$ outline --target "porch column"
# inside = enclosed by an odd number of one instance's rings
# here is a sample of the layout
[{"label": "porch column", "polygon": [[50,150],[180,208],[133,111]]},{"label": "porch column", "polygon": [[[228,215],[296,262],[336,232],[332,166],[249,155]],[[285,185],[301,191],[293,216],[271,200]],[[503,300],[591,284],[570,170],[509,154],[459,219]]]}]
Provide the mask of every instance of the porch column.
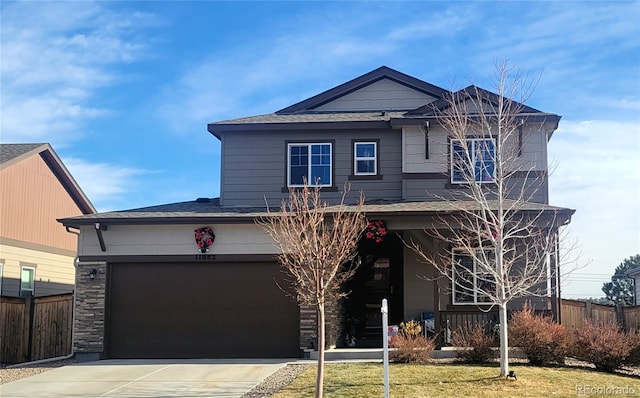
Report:
[{"label": "porch column", "polygon": [[551,309],[553,320],[558,323],[561,323],[561,319],[560,274],[558,255],[559,246],[558,241],[558,235],[556,231],[553,237],[554,241],[553,251],[550,257],[549,266],[550,266],[551,292],[550,299],[551,297]]}]

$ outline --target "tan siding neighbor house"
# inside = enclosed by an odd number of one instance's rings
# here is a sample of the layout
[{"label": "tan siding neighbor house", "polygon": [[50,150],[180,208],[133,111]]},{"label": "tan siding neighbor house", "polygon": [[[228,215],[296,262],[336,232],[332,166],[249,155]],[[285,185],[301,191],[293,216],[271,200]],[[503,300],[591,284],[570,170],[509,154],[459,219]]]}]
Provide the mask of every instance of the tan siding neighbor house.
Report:
[{"label": "tan siding neighbor house", "polygon": [[77,234],[70,233],[55,220],[58,218],[96,213],[94,208],[49,144],[0,144],[0,291],[3,296],[23,296],[27,295],[42,296],[73,292],[75,283],[75,273],[74,262],[77,251]]}]

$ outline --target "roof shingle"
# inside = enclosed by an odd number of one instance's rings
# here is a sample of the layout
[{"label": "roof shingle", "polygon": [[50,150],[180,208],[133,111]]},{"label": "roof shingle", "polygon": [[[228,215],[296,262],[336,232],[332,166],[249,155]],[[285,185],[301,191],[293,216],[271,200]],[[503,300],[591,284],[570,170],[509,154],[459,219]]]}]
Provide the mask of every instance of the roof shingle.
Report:
[{"label": "roof shingle", "polygon": [[32,143],[28,144],[0,144],[0,164],[3,164],[11,160],[23,155],[47,144],[43,143]]}]

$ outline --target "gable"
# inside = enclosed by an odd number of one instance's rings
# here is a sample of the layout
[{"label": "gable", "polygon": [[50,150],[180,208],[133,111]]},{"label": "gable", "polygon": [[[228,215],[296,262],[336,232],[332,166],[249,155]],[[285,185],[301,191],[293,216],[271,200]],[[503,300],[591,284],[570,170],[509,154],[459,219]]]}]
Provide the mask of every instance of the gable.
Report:
[{"label": "gable", "polygon": [[[317,112],[382,111],[402,110],[407,111],[434,101],[446,93],[444,89],[385,66],[382,66],[372,71],[326,91],[276,112],[279,115]],[[406,99],[401,97],[407,95]]]},{"label": "gable", "polygon": [[383,110],[387,111],[416,109],[416,108],[436,100],[436,97],[397,82],[388,78],[383,78],[350,93],[346,94],[316,108],[317,111],[368,111]]},{"label": "gable", "polygon": [[[435,101],[417,108],[407,113],[407,116],[435,116],[449,107],[449,100],[452,99],[459,103],[464,100],[464,108],[469,114],[478,113],[482,113],[484,109],[479,109],[477,105],[481,102],[487,105],[484,112],[498,106],[499,96],[494,93],[473,85],[457,91],[449,93]],[[518,110],[518,114],[544,114],[541,111],[513,100],[513,104]]]}]

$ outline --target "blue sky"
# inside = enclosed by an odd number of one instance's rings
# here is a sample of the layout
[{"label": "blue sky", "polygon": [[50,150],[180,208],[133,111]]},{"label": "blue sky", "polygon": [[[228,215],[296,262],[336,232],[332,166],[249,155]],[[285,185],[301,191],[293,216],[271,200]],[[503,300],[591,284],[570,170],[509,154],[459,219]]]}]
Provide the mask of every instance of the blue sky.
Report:
[{"label": "blue sky", "polygon": [[600,288],[623,259],[640,252],[640,2],[283,2],[146,1],[89,2],[1,1],[1,71],[0,138],[3,143],[50,142],[99,211],[118,210],[219,195],[219,143],[206,130],[207,122],[272,112],[385,65],[447,89],[457,89],[472,83],[490,89],[496,61],[506,58],[514,66],[540,80],[528,105],[564,117],[548,148],[556,168],[551,177],[551,204],[577,209],[570,230],[582,246],[582,260],[590,264],[570,276],[563,287],[565,297],[601,296]]}]

